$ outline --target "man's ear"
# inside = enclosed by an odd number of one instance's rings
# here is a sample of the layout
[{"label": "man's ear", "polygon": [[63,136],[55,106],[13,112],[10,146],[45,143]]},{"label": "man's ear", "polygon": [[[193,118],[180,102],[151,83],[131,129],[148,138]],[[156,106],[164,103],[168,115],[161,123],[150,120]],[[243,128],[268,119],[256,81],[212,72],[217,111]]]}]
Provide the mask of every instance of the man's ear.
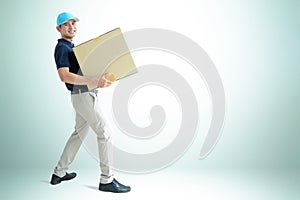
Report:
[{"label": "man's ear", "polygon": [[56,26],[57,31],[60,32],[61,32],[61,27],[60,26]]}]

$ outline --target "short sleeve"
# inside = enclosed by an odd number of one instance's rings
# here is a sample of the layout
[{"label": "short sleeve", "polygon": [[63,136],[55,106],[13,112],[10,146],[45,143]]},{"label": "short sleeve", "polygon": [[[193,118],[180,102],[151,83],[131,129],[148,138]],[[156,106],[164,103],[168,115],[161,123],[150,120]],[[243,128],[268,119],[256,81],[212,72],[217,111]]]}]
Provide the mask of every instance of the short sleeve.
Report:
[{"label": "short sleeve", "polygon": [[55,55],[54,55],[57,68],[65,67],[69,67],[69,68],[71,67],[69,57],[69,53],[68,48],[62,45],[61,46],[57,46],[56,50],[55,51]]}]

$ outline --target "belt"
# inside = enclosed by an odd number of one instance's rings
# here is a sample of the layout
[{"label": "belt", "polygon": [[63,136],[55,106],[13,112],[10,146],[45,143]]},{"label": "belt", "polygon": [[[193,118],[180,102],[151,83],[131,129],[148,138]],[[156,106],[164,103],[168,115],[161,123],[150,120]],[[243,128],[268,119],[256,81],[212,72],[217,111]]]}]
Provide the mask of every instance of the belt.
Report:
[{"label": "belt", "polygon": [[97,94],[98,92],[98,90],[97,89],[89,90],[82,90],[81,89],[77,90],[71,91],[71,95],[75,94],[79,94],[83,93],[90,92]]}]

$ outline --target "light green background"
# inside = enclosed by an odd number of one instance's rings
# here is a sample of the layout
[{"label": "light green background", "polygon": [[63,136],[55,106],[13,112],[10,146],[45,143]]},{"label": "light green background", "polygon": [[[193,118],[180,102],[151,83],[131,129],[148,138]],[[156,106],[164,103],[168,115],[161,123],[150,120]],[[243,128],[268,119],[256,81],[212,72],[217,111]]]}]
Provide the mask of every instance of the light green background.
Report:
[{"label": "light green background", "polygon": [[[212,153],[204,160],[197,160],[204,136],[198,137],[184,157],[168,169],[150,176],[136,177],[128,176],[129,182],[136,183],[135,191],[129,199],[141,199],[148,191],[146,187],[155,187],[156,183],[151,185],[151,176],[155,180],[161,179],[162,184],[172,182],[175,193],[173,197],[179,197],[178,192],[186,191],[207,199],[218,199],[218,195],[231,197],[236,192],[240,192],[231,199],[253,199],[258,190],[261,199],[298,199],[299,170],[294,173],[291,169],[299,169],[300,165],[300,93],[299,89],[300,15],[300,5],[298,0],[276,1],[245,1],[233,0],[211,1],[207,0],[163,1],[159,0],[143,1],[134,0],[124,1],[119,0],[105,1],[88,0],[74,1],[2,0],[0,8],[1,34],[0,40],[1,44],[1,96],[0,103],[1,115],[0,119],[1,127],[0,153],[1,163],[1,199],[44,199],[48,198],[63,199],[62,194],[66,194],[75,199],[80,199],[82,195],[91,195],[89,199],[96,198],[102,194],[91,191],[89,186],[83,187],[82,184],[95,184],[98,178],[98,165],[85,150],[81,149],[72,166],[77,172],[86,169],[86,173],[78,178],[79,184],[66,184],[54,189],[48,186],[48,180],[57,161],[64,145],[73,128],[73,112],[68,93],[58,78],[53,57],[54,47],[59,36],[55,29],[55,22],[58,12],[69,11],[80,17],[79,30],[76,40],[77,44],[114,28],[121,27],[123,31],[149,27],[169,29],[183,34],[195,41],[204,48],[215,63],[224,84],[226,96],[226,119],[222,136]],[[266,169],[266,171],[245,175],[236,169]],[[230,174],[207,170],[217,169],[230,169]],[[187,187],[182,191],[181,185],[185,181]],[[158,198],[153,192],[148,197]],[[142,182],[147,185],[137,184]]]},{"label": "light green background", "polygon": [[[197,160],[202,141],[196,140],[188,152],[175,166],[182,168],[234,168],[238,167],[249,168],[300,168],[300,92],[299,88],[300,28],[300,4],[297,0],[279,1],[240,1],[236,0],[220,1],[104,1],[89,0],[75,1],[2,0],[0,9],[1,33],[1,106],[1,138],[0,142],[1,168],[13,171],[19,169],[45,169],[50,174],[73,127],[73,113],[69,97],[63,83],[60,82],[56,72],[53,56],[54,47],[59,36],[55,29],[55,22],[57,14],[62,11],[74,12],[81,20],[77,39],[78,43],[116,27],[120,27],[127,31],[134,29],[151,27],[170,29],[186,35],[195,41],[206,50],[215,63],[223,80],[227,100],[226,105],[226,119],[222,137],[211,155],[204,160]],[[73,166],[95,168],[94,160],[82,149],[79,153]]]}]

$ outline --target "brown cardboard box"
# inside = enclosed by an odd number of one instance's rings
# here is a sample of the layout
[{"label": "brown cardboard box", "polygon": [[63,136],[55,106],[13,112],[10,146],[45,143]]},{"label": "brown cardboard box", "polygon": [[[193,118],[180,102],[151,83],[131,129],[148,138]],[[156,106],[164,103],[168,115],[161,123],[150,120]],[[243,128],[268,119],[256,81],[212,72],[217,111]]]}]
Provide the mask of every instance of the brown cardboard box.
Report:
[{"label": "brown cardboard box", "polygon": [[[74,47],[73,49],[76,57],[79,63],[83,75],[88,76],[99,76],[104,73],[109,72],[113,74],[117,80],[137,72],[137,70],[134,62],[127,45],[120,28],[117,28],[104,34]],[[89,90],[96,88],[96,85],[88,85]]]}]

